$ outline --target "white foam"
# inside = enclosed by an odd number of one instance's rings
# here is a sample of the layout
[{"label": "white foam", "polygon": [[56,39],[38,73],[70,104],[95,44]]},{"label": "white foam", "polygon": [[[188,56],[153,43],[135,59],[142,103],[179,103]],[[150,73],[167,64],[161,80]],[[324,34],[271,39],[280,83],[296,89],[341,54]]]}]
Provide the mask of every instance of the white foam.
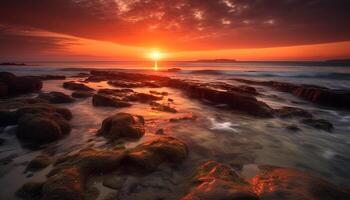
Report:
[{"label": "white foam", "polygon": [[241,125],[237,124],[234,124],[230,122],[219,122],[214,118],[209,118],[209,119],[212,124],[211,128],[209,129],[213,130],[217,130],[230,131],[237,133],[239,133],[239,130],[236,128],[234,127],[238,127]]}]

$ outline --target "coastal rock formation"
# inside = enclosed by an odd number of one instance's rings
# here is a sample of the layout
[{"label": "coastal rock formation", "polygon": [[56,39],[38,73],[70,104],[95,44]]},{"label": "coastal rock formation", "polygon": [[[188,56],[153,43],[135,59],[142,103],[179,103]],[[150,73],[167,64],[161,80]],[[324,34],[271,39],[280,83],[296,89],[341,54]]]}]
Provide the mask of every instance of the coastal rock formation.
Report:
[{"label": "coastal rock formation", "polygon": [[23,199],[29,200],[33,199],[40,199],[41,197],[41,195],[43,183],[39,182],[27,182],[18,189],[16,193],[17,196]]},{"label": "coastal rock formation", "polygon": [[4,97],[8,96],[15,95],[30,93],[40,91],[43,85],[42,82],[39,78],[31,77],[25,77],[27,76],[19,77],[14,75],[14,74],[7,72],[0,72],[0,97]]},{"label": "coastal rock formation", "polygon": [[186,144],[182,141],[178,139],[171,137],[164,136],[141,144],[129,151],[126,158],[126,162],[128,166],[133,166],[137,171],[148,172],[155,170],[161,163],[165,163],[177,165],[187,159],[188,153],[188,148]]},{"label": "coastal rock formation", "polygon": [[61,92],[51,92],[47,93],[42,93],[37,97],[39,98],[47,100],[50,103],[56,104],[65,103],[70,103],[75,101],[75,99]]},{"label": "coastal rock formation", "polygon": [[168,105],[162,104],[155,102],[151,102],[150,105],[151,106],[153,110],[157,110],[159,111],[173,113],[177,113],[177,110],[176,109],[171,107]]},{"label": "coastal rock formation", "polygon": [[95,94],[94,96],[93,94],[92,102],[93,106],[101,106],[114,107],[118,108],[131,106],[131,104],[127,102],[122,100],[122,99],[107,95],[101,94]]},{"label": "coastal rock formation", "polygon": [[65,82],[63,83],[63,87],[70,90],[85,91],[93,91],[95,90],[81,83],[77,83],[73,81],[68,81],[70,82]]},{"label": "coastal rock formation", "polygon": [[142,116],[137,116],[126,113],[118,113],[114,115],[107,118],[103,120],[101,128],[98,131],[98,135],[101,135],[109,139],[118,139],[122,138],[135,139],[139,138],[143,136],[145,132],[144,125],[144,120]]},{"label": "coastal rock formation", "polygon": [[284,106],[284,107],[277,109],[274,110],[275,115],[281,118],[289,118],[296,117],[311,118],[313,117],[312,114],[307,111],[303,109],[294,107]]},{"label": "coastal rock formation", "polygon": [[133,93],[132,93],[124,98],[126,100],[131,101],[135,101],[143,103],[148,103],[154,101],[160,100],[163,98],[160,96],[155,96],[151,94],[141,93],[135,92]]},{"label": "coastal rock formation", "polygon": [[37,171],[42,169],[46,167],[51,164],[52,160],[51,156],[47,154],[41,154],[37,156],[32,160],[31,160],[27,166],[26,170],[33,171]]},{"label": "coastal rock formation", "polygon": [[270,87],[276,90],[293,94],[293,95],[312,102],[323,106],[327,106],[337,108],[350,109],[350,91],[344,90],[336,90],[318,86],[314,85],[308,85],[304,84],[302,85],[298,85],[290,83],[286,83],[274,81],[257,81],[242,79],[232,79],[234,80],[248,84],[259,85]]},{"label": "coastal rock formation", "polygon": [[208,161],[197,168],[195,173],[192,179],[192,188],[187,195],[186,195],[180,200],[195,200],[199,199],[204,200],[209,200],[213,199],[218,200],[259,200],[258,196],[254,192],[254,191],[247,182],[228,166],[214,161]]},{"label": "coastal rock formation", "polygon": [[75,91],[70,95],[74,98],[86,98],[90,97],[94,95],[94,93],[86,91]]}]

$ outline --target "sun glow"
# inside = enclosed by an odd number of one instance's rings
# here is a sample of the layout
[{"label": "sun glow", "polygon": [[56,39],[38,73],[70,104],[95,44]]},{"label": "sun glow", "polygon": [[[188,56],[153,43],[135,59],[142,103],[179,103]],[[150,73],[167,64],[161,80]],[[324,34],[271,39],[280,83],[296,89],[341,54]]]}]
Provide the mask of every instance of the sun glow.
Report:
[{"label": "sun glow", "polygon": [[162,53],[161,55],[160,51],[156,50],[154,50],[150,53],[150,57],[154,62],[154,70],[157,71],[158,69],[158,62],[162,57]]}]

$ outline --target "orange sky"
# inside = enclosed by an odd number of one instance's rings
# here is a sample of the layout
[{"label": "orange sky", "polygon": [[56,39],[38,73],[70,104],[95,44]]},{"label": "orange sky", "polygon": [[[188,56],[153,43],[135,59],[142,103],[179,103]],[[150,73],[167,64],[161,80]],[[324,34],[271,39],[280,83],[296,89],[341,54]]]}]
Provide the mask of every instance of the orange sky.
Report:
[{"label": "orange sky", "polygon": [[163,54],[163,60],[231,59],[246,60],[320,60],[350,58],[350,28],[349,24],[350,14],[350,2],[346,0],[331,1],[327,0],[308,1],[294,0],[204,0],[184,0],[168,1],[150,0],[146,1],[132,0],[38,0],[34,2],[26,0],[0,0],[0,61],[40,61],[119,60],[146,60],[153,49],[159,49]]}]

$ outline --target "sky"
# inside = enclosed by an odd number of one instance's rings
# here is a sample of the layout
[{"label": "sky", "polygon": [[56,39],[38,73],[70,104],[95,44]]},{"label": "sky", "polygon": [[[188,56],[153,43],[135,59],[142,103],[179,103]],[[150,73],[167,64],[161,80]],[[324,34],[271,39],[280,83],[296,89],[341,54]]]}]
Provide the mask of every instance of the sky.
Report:
[{"label": "sky", "polygon": [[0,61],[67,61],[90,60],[145,60],[152,51],[156,50],[162,52],[163,60],[182,60],[215,59],[221,58],[243,60],[320,60],[350,58],[350,0],[345,0],[0,0]]}]

